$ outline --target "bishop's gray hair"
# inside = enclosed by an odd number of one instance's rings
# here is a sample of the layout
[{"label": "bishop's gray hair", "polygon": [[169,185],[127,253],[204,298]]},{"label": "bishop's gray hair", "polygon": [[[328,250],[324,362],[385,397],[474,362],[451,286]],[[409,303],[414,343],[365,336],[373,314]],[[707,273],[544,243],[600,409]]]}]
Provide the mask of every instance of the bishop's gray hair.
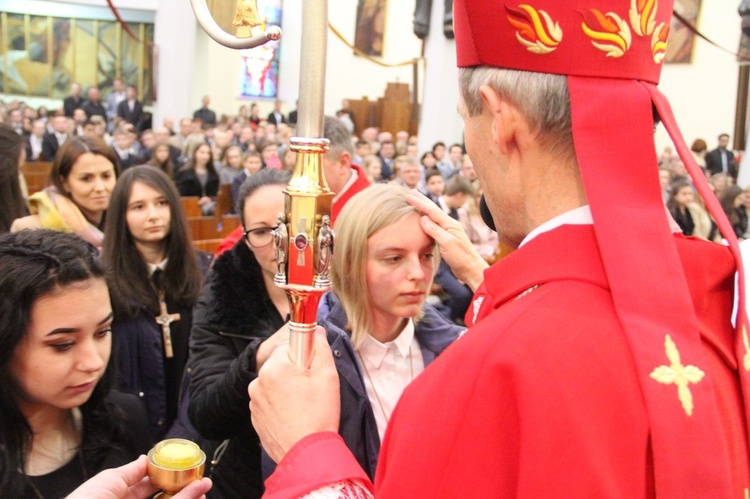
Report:
[{"label": "bishop's gray hair", "polygon": [[470,68],[462,68],[459,72],[459,86],[468,117],[477,116],[482,112],[483,102],[480,90],[481,85],[488,85],[500,96],[508,100],[518,108],[528,121],[532,129],[545,144],[550,149],[566,156],[575,157],[573,142],[569,94],[566,76],[479,66]]}]

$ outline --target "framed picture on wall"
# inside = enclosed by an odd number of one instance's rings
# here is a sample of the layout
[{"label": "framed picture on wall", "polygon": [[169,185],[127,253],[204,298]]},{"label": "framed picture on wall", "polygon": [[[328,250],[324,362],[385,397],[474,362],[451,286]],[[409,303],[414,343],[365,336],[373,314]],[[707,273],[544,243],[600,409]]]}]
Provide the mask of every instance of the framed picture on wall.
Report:
[{"label": "framed picture on wall", "polygon": [[[694,33],[673,16],[667,43],[667,48],[665,56],[665,63],[691,63],[692,61],[695,39]],[[675,0],[674,9],[693,26],[697,26],[700,10],[702,0]]]},{"label": "framed picture on wall", "polygon": [[383,56],[383,45],[387,5],[387,0],[359,0],[358,3],[354,46],[360,51],[368,55],[377,56]]}]

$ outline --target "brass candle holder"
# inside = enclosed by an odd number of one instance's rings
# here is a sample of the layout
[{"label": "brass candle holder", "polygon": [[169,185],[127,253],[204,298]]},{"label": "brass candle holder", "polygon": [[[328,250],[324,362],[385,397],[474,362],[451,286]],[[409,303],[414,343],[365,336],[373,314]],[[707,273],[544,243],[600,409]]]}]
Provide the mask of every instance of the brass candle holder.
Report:
[{"label": "brass candle holder", "polygon": [[171,498],[190,483],[203,477],[206,458],[205,454],[198,445],[191,441],[184,439],[174,438],[164,440],[156,444],[148,453],[147,473],[150,481],[164,491],[154,497],[164,499]]}]

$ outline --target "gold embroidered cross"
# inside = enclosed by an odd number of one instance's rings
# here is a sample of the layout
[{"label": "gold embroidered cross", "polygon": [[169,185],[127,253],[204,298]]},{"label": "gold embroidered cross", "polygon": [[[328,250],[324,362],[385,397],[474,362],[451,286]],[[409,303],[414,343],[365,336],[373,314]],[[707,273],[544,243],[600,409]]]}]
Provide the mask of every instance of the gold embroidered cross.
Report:
[{"label": "gold embroidered cross", "polygon": [[662,384],[673,384],[677,385],[678,391],[678,397],[684,409],[688,416],[692,416],[693,406],[693,398],[689,388],[689,383],[698,384],[706,374],[697,367],[691,365],[683,366],[681,362],[679,351],[669,335],[666,335],[665,344],[666,355],[671,364],[668,366],[660,366],[655,368],[650,375],[651,378]]}]

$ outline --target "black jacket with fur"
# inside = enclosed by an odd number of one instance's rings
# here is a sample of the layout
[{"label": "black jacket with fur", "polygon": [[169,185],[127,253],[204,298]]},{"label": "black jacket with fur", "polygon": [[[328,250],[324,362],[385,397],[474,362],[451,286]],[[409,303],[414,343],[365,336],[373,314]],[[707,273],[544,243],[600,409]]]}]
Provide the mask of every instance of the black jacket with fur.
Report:
[{"label": "black jacket with fur", "polygon": [[261,446],[250,420],[247,386],[257,376],[255,358],[259,344],[279,329],[285,323],[267,293],[259,264],[242,239],[228,252],[215,261],[194,310],[188,367],[191,377],[191,397],[189,407],[189,416],[192,423],[205,439],[229,440],[229,445],[212,474],[214,485],[209,497],[261,497],[263,490],[261,471]]}]

